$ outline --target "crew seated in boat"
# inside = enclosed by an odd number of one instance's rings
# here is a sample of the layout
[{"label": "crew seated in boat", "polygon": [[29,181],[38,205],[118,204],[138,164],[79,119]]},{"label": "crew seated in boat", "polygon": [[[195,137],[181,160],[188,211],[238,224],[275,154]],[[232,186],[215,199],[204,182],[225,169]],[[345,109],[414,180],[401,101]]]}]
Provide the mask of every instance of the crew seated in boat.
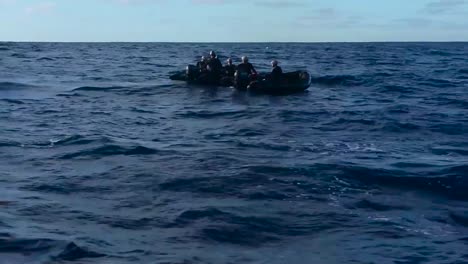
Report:
[{"label": "crew seated in boat", "polygon": [[232,77],[233,77],[237,69],[237,68],[233,63],[232,59],[230,57],[227,61],[227,63],[224,67],[224,72],[227,76]]},{"label": "crew seated in boat", "polygon": [[272,67],[272,70],[269,76],[270,80],[274,82],[277,82],[281,80],[283,75],[282,67],[278,66],[278,62],[277,60],[273,60],[271,63]]},{"label": "crew seated in boat", "polygon": [[235,86],[239,89],[244,89],[248,88],[249,85],[257,79],[257,72],[251,63],[248,62],[248,58],[246,56],[242,57],[242,63],[237,66],[237,70],[235,74]]},{"label": "crew seated in boat", "polygon": [[249,63],[249,61],[248,57],[244,56],[242,58],[242,63],[237,66],[237,71],[240,73],[246,73],[249,75],[253,75],[251,74],[257,75],[257,72],[251,63]]},{"label": "crew seated in boat", "polygon": [[214,51],[210,51],[210,58],[208,61],[207,70],[211,73],[213,77],[219,78],[223,68],[222,64],[218,58],[217,57],[215,52]]},{"label": "crew seated in boat", "polygon": [[201,72],[205,72],[207,69],[207,60],[205,56],[202,56],[199,62],[197,62],[197,65],[196,65],[200,71]]}]

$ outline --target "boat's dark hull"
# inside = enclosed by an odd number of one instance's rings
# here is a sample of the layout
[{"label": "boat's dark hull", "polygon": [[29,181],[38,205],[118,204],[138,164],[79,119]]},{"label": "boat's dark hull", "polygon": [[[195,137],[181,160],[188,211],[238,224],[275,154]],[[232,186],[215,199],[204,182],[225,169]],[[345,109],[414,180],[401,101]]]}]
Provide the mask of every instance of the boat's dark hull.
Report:
[{"label": "boat's dark hull", "polygon": [[307,72],[303,71],[296,71],[298,72],[285,73],[280,80],[276,80],[262,79],[260,81],[252,82],[247,88],[249,92],[259,94],[285,95],[303,92],[307,90],[310,86],[310,76]]},{"label": "boat's dark hull", "polygon": [[176,72],[170,76],[170,80],[184,81],[191,84],[197,85],[210,86],[223,86],[228,87],[234,85],[234,77],[225,76],[221,76],[221,78],[214,78],[206,73],[201,73],[197,70],[196,66],[189,65],[185,71]]},{"label": "boat's dark hull", "polygon": [[244,91],[248,91],[252,93],[259,94],[285,95],[303,92],[309,88],[310,84],[310,75],[305,71],[300,71],[285,73],[280,80],[269,80],[266,75],[261,75],[257,77],[258,81],[251,82],[250,80],[242,80],[227,76],[223,76],[220,78],[212,78],[210,75],[197,72],[193,65],[189,65],[186,71],[177,72],[170,76],[170,80],[184,81],[190,84],[208,86],[226,86],[224,87],[234,86],[237,90]]}]

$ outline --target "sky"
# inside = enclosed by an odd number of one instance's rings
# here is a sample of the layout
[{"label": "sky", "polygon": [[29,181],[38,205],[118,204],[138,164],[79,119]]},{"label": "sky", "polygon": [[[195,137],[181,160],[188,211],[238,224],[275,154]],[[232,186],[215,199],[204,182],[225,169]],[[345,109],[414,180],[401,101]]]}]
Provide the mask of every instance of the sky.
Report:
[{"label": "sky", "polygon": [[355,42],[378,41],[468,41],[468,0],[0,0],[0,41],[54,41],[77,42],[111,42],[115,41],[130,42]]}]

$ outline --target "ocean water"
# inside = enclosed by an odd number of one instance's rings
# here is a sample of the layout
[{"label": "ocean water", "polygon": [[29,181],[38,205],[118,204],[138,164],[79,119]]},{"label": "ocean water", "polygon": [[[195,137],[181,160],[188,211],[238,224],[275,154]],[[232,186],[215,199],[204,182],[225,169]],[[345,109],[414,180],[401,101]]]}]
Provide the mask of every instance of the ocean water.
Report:
[{"label": "ocean water", "polygon": [[[285,263],[289,264],[316,263],[468,263],[468,43],[378,43],[268,44],[74,43],[0,43],[0,263]],[[271,59],[278,59],[285,71],[307,69],[313,77],[309,92],[283,97],[250,95],[227,88],[196,87],[168,80],[170,73],[181,69],[213,48],[222,57],[248,55],[258,69],[265,72]]]}]

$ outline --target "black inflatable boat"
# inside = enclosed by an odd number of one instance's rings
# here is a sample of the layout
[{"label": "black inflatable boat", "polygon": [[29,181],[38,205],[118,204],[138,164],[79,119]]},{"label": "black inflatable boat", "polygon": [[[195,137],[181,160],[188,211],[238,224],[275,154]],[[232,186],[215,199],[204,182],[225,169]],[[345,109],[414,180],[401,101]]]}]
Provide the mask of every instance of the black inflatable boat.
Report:
[{"label": "black inflatable boat", "polygon": [[236,77],[225,76],[221,76],[221,78],[215,78],[209,74],[200,72],[197,67],[193,65],[188,65],[185,71],[177,72],[170,76],[170,80],[185,81],[190,84],[210,86],[223,86],[227,87],[232,86],[238,90],[251,92],[257,94],[285,95],[303,92],[310,87],[310,76],[308,72],[304,71],[299,71],[284,73],[281,78],[274,81],[270,79],[268,74],[262,74],[258,76],[253,81],[250,77],[243,75],[236,75]]},{"label": "black inflatable boat", "polygon": [[267,75],[260,76],[257,80],[251,81],[249,82],[238,77],[234,79],[236,89],[241,90],[248,91],[252,93],[261,94],[281,95],[285,95],[303,92],[307,90],[310,86],[310,76],[308,72],[304,71],[297,71],[293,72],[285,73],[279,79],[273,80]]}]

